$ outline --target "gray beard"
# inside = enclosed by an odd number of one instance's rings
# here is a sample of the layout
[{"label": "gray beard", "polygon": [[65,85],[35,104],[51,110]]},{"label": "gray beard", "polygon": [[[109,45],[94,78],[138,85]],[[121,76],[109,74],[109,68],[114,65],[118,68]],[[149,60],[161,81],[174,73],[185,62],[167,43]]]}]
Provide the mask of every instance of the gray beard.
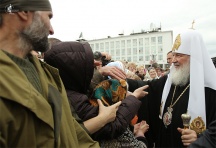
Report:
[{"label": "gray beard", "polygon": [[32,50],[43,52],[47,51],[49,49],[49,45],[48,40],[49,31],[45,25],[42,21],[39,15],[36,11],[31,25],[27,28],[23,30],[20,34],[20,50],[21,48],[24,52],[28,53]]},{"label": "gray beard", "polygon": [[183,65],[178,69],[177,70],[174,66],[174,70],[173,68],[172,73],[170,76],[171,78],[170,77],[172,84],[173,84],[177,86],[184,86],[189,82],[190,74],[190,62],[187,63]]}]

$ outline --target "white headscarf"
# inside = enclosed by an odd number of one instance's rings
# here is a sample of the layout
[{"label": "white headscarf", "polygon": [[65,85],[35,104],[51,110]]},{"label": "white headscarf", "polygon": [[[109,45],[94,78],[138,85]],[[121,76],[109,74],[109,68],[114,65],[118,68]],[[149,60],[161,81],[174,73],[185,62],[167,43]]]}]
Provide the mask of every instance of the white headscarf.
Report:
[{"label": "white headscarf", "polygon": [[[205,99],[205,87],[208,87],[213,89],[216,90],[216,79],[212,79],[216,76],[216,70],[210,57],[206,48],[203,40],[201,34],[194,30],[187,30],[177,36],[175,43],[173,47],[173,52],[185,54],[190,55],[190,88],[189,97],[188,110],[188,114],[191,115],[191,121],[192,121],[199,116],[202,117],[203,120],[206,126],[206,120]],[[169,75],[168,78],[165,84],[162,96],[162,111],[164,110],[164,106],[171,87],[171,81]],[[171,75],[174,68],[174,66],[172,66],[170,70]],[[161,112],[160,118],[162,118],[162,113],[164,112]],[[180,44],[176,43],[179,39]]]},{"label": "white headscarf", "polygon": [[[128,71],[129,70],[125,69],[125,67],[123,63],[119,61],[114,61],[116,62],[111,62],[106,65],[107,66],[114,66],[120,69],[126,73],[126,75]],[[112,77],[108,76],[109,79],[112,79],[110,78]]]}]

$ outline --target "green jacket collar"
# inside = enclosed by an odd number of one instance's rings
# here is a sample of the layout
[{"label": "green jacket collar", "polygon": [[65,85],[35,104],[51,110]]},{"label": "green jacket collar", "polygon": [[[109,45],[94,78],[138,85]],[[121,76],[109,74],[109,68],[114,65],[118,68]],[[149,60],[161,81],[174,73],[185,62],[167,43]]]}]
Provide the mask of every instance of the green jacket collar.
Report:
[{"label": "green jacket collar", "polygon": [[[60,92],[62,91],[62,87],[60,78],[58,74],[58,70],[41,61],[36,58],[34,58],[34,64],[39,74],[40,79],[42,84],[43,94],[40,94],[31,84],[28,80],[25,75],[19,67],[1,50],[0,51],[0,85],[0,97],[19,103],[19,104],[24,106],[33,112],[39,118],[49,125],[54,129],[54,123],[52,109],[50,105],[46,99],[48,96],[48,84],[54,84],[50,82],[55,82],[56,86],[53,87],[56,87]],[[41,67],[42,65],[43,69]],[[54,77],[55,79],[52,78]]]}]

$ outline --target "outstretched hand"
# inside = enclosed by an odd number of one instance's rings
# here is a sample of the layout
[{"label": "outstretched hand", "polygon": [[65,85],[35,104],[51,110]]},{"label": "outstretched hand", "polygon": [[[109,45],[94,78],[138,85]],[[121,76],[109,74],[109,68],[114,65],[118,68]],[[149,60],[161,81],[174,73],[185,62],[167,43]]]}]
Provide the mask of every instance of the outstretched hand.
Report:
[{"label": "outstretched hand", "polygon": [[195,131],[190,129],[186,129],[178,128],[176,129],[183,135],[181,137],[183,145],[185,146],[189,146],[190,144],[196,140],[197,140],[197,135]]},{"label": "outstretched hand", "polygon": [[148,92],[144,91],[146,89],[150,86],[146,85],[144,86],[139,88],[135,90],[132,94],[133,95],[137,98],[139,99],[142,98],[148,94]]},{"label": "outstretched hand", "polygon": [[99,107],[99,115],[98,115],[100,118],[104,123],[108,123],[114,121],[116,117],[116,113],[118,109],[119,105],[120,107],[121,101],[118,102],[112,105],[107,107],[103,105],[103,104],[100,99],[97,99],[97,100]]},{"label": "outstretched hand", "polygon": [[104,66],[99,69],[99,73],[103,75],[104,76],[110,76],[111,78],[120,80],[121,79],[126,79],[126,75],[124,71],[114,66]]},{"label": "outstretched hand", "polygon": [[148,131],[149,127],[150,126],[146,123],[147,122],[143,120],[142,122],[141,120],[141,122],[134,125],[134,133],[135,137],[144,136],[144,134]]}]

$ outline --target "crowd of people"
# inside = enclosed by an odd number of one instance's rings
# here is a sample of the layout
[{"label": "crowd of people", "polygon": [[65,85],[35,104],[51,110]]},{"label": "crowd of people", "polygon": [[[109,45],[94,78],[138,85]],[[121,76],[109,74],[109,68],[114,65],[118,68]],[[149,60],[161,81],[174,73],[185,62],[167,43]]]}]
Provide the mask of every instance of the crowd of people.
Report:
[{"label": "crowd of people", "polygon": [[[168,67],[165,69],[161,68],[161,67],[158,63],[154,63],[145,69],[144,65],[139,65],[134,62],[130,62],[123,60],[118,61],[114,61],[111,59],[111,55],[105,52],[100,52],[96,51],[94,54],[98,55],[99,52],[101,54],[99,55],[106,57],[107,54],[108,58],[106,58],[108,62],[104,65],[102,64],[98,66],[97,65],[97,69],[99,69],[102,67],[107,66],[105,67],[114,66],[122,70],[126,73],[126,78],[140,80],[146,81],[160,78],[162,76],[168,73],[169,69],[169,67]],[[99,58],[95,58],[96,61],[103,61]],[[168,57],[167,59],[167,63],[169,64]]]},{"label": "crowd of people", "polygon": [[[47,37],[55,33],[49,20],[54,16],[49,0],[37,0],[33,1],[21,0],[2,0],[0,4],[0,100],[0,147],[52,147],[83,148],[96,147],[111,148],[132,147],[136,148],[159,147],[212,147],[216,147],[216,80],[212,78],[216,75],[215,58],[210,58],[200,33],[195,30],[188,30],[178,34],[172,49],[167,54],[167,62],[171,67],[164,70],[155,62],[148,68],[133,62],[121,61],[112,61],[111,54],[104,52],[93,52],[88,42],[65,41]],[[189,115],[188,127],[183,126],[182,114]]]}]

